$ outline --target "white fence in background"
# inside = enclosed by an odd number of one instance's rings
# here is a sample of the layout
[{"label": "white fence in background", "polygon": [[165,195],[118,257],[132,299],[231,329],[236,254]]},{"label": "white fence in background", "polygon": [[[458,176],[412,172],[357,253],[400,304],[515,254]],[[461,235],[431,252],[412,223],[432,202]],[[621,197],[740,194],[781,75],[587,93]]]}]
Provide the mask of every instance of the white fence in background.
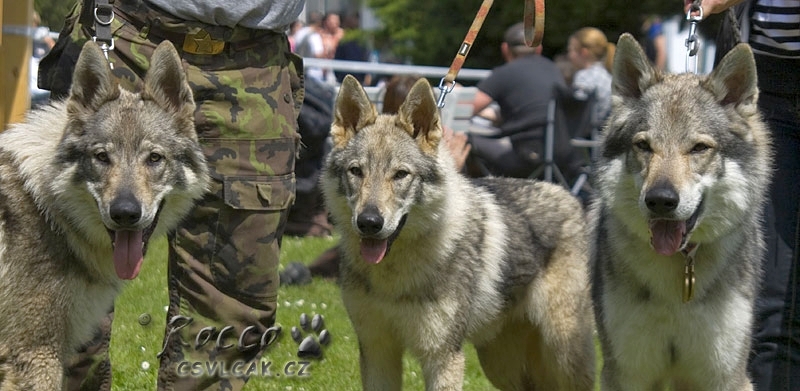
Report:
[{"label": "white fence in background", "polygon": [[[310,58],[304,58],[304,67],[316,67],[348,72],[355,73],[400,74],[413,74],[428,78],[435,78],[438,80],[442,78],[447,74],[449,67],[411,65],[384,63],[353,61]],[[491,71],[484,69],[480,69],[462,68],[458,73],[456,81],[463,80],[480,80],[486,78]]]}]

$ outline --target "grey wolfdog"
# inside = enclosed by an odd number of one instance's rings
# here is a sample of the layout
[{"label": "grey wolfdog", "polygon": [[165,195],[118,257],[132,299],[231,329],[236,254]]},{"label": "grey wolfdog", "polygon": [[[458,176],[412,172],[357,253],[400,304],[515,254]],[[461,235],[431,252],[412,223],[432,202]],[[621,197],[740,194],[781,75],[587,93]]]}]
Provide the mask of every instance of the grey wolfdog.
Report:
[{"label": "grey wolfdog", "polygon": [[620,37],[613,68],[613,109],[605,130],[605,140],[596,180],[599,199],[592,212],[597,221],[595,242],[596,265],[593,277],[593,299],[604,359],[602,376],[603,390],[661,390],[670,385],[672,390],[737,391],[753,389],[745,368],[751,341],[753,310],[764,247],[760,224],[771,165],[768,132],[757,110],[757,84],[754,57],[745,43],[734,48],[708,76],[662,74],[651,67],[642,49],[628,33]]},{"label": "grey wolfdog", "polygon": [[154,51],[142,94],[120,89],[99,46],[90,41],[84,46],[76,65],[71,92],[68,100],[29,114],[25,123],[13,126],[0,135],[0,390],[59,390],[63,388],[64,364],[76,348],[89,339],[126,280],[134,279],[139,272],[148,241],[174,228],[208,187],[207,166],[199,146],[193,120],[194,102],[177,53],[172,45],[165,41]]},{"label": "grey wolfdog", "polygon": [[358,337],[362,383],[365,390],[400,391],[402,380],[402,355],[407,349],[421,362],[427,390],[461,390],[464,370],[463,342],[470,340],[476,347],[483,370],[492,383],[502,390],[592,390],[594,378],[593,322],[589,289],[588,238],[581,204],[565,190],[553,184],[517,179],[493,178],[472,182],[458,173],[442,139],[443,133],[432,89],[424,78],[414,85],[396,115],[378,114],[357,80],[348,76],[343,82],[335,103],[335,117],[331,132],[333,147],[325,164],[322,180],[326,203],[340,236],[344,255],[341,280],[344,304]]}]

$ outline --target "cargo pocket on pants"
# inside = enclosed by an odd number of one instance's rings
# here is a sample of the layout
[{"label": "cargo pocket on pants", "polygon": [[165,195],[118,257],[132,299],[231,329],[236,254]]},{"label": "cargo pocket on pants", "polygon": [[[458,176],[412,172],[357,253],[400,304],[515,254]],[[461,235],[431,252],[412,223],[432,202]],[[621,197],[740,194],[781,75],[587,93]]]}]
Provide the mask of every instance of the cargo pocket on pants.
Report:
[{"label": "cargo pocket on pants", "polygon": [[294,173],[280,176],[249,176],[245,177],[229,176],[224,177],[224,197],[226,205],[238,210],[271,211],[281,211],[289,208],[294,201],[296,183]]},{"label": "cargo pocket on pants", "polygon": [[220,290],[248,304],[254,304],[251,300],[273,300],[277,296],[279,256],[279,235],[283,232],[289,209],[294,201],[295,193],[295,178],[293,173],[279,176],[225,176],[223,180],[223,194],[225,207],[220,210],[216,236],[217,261],[211,265],[215,282]]}]

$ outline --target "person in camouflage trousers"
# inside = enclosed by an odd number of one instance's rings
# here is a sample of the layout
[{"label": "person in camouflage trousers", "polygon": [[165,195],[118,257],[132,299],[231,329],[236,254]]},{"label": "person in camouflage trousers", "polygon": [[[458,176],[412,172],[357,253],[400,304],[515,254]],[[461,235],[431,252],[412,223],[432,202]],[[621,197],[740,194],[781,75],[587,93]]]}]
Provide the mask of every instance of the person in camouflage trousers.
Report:
[{"label": "person in camouflage trousers", "polygon": [[[218,26],[176,18],[140,0],[112,0],[114,17],[110,24],[114,47],[107,55],[123,88],[140,89],[142,77],[149,67],[149,59],[157,44],[164,39],[172,41],[181,56],[197,106],[195,116],[197,132],[208,161],[213,184],[210,191],[169,239],[168,281],[169,301],[166,330],[158,377],[158,390],[239,390],[246,381],[246,377],[222,376],[187,371],[192,363],[216,362],[229,368],[236,363],[250,363],[258,359],[279,332],[275,325],[280,244],[289,209],[295,197],[295,161],[300,142],[297,130],[297,118],[303,99],[302,59],[291,53],[286,35],[272,30]],[[56,98],[67,96],[73,68],[83,44],[93,38],[94,30],[80,15],[88,11],[79,4],[68,17],[56,47],[40,66],[40,83]],[[67,374],[70,389],[109,389],[111,383],[107,349],[113,311],[94,340]]]}]

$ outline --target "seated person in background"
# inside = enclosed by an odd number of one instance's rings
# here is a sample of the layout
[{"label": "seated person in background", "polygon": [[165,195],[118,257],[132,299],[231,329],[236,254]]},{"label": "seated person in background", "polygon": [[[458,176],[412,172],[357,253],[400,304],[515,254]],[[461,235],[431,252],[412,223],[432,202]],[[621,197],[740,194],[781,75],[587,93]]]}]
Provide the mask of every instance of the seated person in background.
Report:
[{"label": "seated person in background", "polygon": [[526,45],[524,37],[524,27],[522,22],[510,26],[506,31],[500,48],[506,63],[493,69],[489,76],[477,84],[477,91],[473,105],[473,113],[478,114],[494,101],[499,105],[502,122],[499,126],[500,132],[499,137],[486,137],[474,134],[469,134],[469,142],[472,148],[469,165],[471,175],[477,175],[474,168],[474,159],[489,172],[482,173],[500,176],[527,178],[543,163],[543,144],[547,118],[548,104],[556,88],[566,88],[562,73],[553,61],[541,55],[541,46],[533,48]]},{"label": "seated person in background", "polygon": [[571,87],[575,90],[575,97],[584,99],[593,93],[597,99],[594,116],[596,125],[604,122],[610,112],[611,106],[611,97],[612,77],[610,71],[615,45],[609,42],[605,34],[599,29],[592,27],[584,27],[573,33],[568,39],[568,58],[576,69]]}]

